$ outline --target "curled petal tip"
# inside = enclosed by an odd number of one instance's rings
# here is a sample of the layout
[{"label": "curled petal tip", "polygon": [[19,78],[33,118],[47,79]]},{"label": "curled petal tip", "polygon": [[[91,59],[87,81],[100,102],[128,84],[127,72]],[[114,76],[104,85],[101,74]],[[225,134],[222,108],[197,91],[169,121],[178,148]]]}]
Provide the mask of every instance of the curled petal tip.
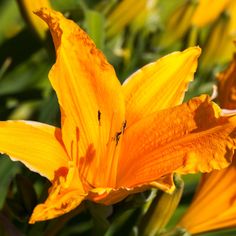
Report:
[{"label": "curled petal tip", "polygon": [[194,47],[189,47],[187,50],[191,51],[194,55],[195,54],[196,57],[198,58],[200,55],[202,51],[202,49],[198,46],[192,46]]},{"label": "curled petal tip", "polygon": [[33,224],[36,222],[48,220],[58,217],[74,209],[81,204],[81,202],[85,199],[86,195],[76,190],[71,192],[68,190],[69,192],[64,193],[52,200],[49,195],[49,197],[45,203],[40,204],[36,206],[30,218],[29,223],[29,224]]},{"label": "curled petal tip", "polygon": [[60,12],[57,12],[50,8],[44,7],[43,7],[39,9],[35,11],[34,10],[34,14],[35,14],[41,18],[43,20],[50,26],[51,25],[58,20],[63,16]]},{"label": "curled petal tip", "polygon": [[43,15],[43,13],[49,13],[50,10],[46,7],[42,7],[38,9],[33,11],[33,13],[39,16]]}]

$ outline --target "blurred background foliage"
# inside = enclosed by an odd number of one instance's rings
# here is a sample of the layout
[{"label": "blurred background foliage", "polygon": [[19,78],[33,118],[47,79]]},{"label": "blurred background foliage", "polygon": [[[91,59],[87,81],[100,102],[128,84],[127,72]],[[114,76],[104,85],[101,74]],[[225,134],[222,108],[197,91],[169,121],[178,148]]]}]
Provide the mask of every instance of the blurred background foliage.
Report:
[{"label": "blurred background foliage", "polygon": [[[125,0],[121,1],[115,0],[52,0],[50,3],[53,8],[62,12],[85,29],[115,68],[119,79],[122,83],[130,74],[142,66],[176,50],[181,50],[193,45],[200,45],[203,51],[198,70],[186,96],[186,100],[196,95],[204,93],[211,94],[216,74],[227,66],[235,50],[232,40],[235,36],[236,22],[236,3],[232,0],[232,6],[225,8],[213,19],[199,23],[195,15],[198,4],[197,0]],[[34,120],[60,126],[58,103],[55,94],[48,81],[47,74],[55,59],[55,55],[51,39],[45,28],[37,17],[29,13],[36,5],[45,4],[45,1],[7,0],[0,0],[0,120],[21,119]],[[84,202],[80,207],[65,215],[54,220],[29,225],[27,221],[35,205],[45,199],[49,185],[48,181],[42,177],[29,171],[22,165],[2,156],[0,163],[0,235],[5,236],[35,235],[58,236],[81,235],[103,235],[108,236],[117,235],[139,235],[142,220],[155,196],[162,193],[158,191],[149,191],[131,196],[114,206],[103,206],[88,202]],[[181,202],[167,226],[169,228],[173,227],[190,202],[199,179],[199,175],[184,176],[185,186]],[[231,235],[236,235],[236,231],[229,230],[216,233],[203,234],[204,236]]]}]

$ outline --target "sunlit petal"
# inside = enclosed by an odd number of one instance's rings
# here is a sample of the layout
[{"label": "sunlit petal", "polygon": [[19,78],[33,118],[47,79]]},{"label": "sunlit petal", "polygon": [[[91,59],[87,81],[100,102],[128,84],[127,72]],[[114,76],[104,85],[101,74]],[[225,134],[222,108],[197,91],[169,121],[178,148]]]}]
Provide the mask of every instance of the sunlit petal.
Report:
[{"label": "sunlit petal", "polygon": [[198,233],[223,228],[236,227],[236,217],[235,219],[236,211],[236,160],[234,157],[233,163],[227,168],[223,170],[213,172],[209,174],[204,175],[200,185],[193,201],[184,216],[180,221],[179,226],[186,228],[189,232],[194,233]]},{"label": "sunlit petal", "polygon": [[236,109],[236,56],[234,56],[234,60],[232,61],[230,65],[225,71],[221,73],[217,76],[218,82],[218,99],[221,106],[227,109]]},{"label": "sunlit petal", "polygon": [[184,94],[188,86],[189,82],[193,80],[193,75],[197,67],[197,60],[201,51],[199,47],[193,47],[181,52],[176,52],[168,55],[152,63],[145,66],[129,77],[124,83],[122,87],[125,95],[126,105],[127,109],[126,114],[127,123],[129,126],[136,121],[153,113],[173,106],[178,105],[182,102]]},{"label": "sunlit petal", "polygon": [[[48,23],[53,39],[57,55],[57,59],[55,64],[51,70],[49,76],[51,82],[57,94],[61,108],[62,118],[62,126],[63,140],[69,153],[73,151],[71,147],[72,140],[75,146],[77,144],[76,129],[79,129],[79,135],[80,143],[79,156],[85,156],[89,145],[93,145],[96,151],[100,148],[104,149],[110,137],[114,135],[121,127],[124,117],[124,101],[121,86],[116,76],[114,69],[107,61],[103,54],[98,50],[93,42],[85,32],[74,22],[65,18],[61,13],[48,9],[43,9],[36,13]],[[99,150],[103,153],[105,150]]]},{"label": "sunlit petal", "polygon": [[203,96],[191,100],[187,103],[181,105],[177,107],[161,111],[147,117],[127,129],[124,138],[125,143],[122,154],[119,167],[118,186],[131,186],[155,180],[162,176],[173,172],[184,173],[194,173],[198,171],[207,172],[225,167],[230,163],[235,147],[235,140],[236,130],[235,132],[236,117],[220,117],[221,111],[217,105],[211,102],[207,96]]},{"label": "sunlit petal", "polygon": [[49,195],[45,202],[36,206],[30,219],[29,223],[34,223],[37,221],[41,221],[51,219],[57,217],[70,211],[77,207],[85,198],[87,194],[86,194],[84,190],[78,174],[78,169],[75,167],[73,162],[69,162],[68,168],[68,172],[63,175],[58,176],[53,180],[53,184],[49,190]]},{"label": "sunlit petal", "polygon": [[62,168],[67,168],[68,161],[67,156],[61,138],[61,133],[60,129],[44,124],[36,122],[22,121],[7,121],[5,122],[0,122],[0,152],[7,154],[14,160],[20,161],[33,171],[35,171],[51,180],[54,179],[56,173]]},{"label": "sunlit petal", "polygon": [[151,188],[157,188],[166,192],[170,192],[171,194],[175,188],[173,180],[173,176],[172,174],[161,177],[157,180],[146,184],[137,185],[134,187],[122,187],[115,189],[117,188],[95,188],[90,191],[89,190],[88,196],[87,198],[95,202],[107,205],[113,204],[118,202],[122,200],[128,196],[135,193],[142,192]]}]

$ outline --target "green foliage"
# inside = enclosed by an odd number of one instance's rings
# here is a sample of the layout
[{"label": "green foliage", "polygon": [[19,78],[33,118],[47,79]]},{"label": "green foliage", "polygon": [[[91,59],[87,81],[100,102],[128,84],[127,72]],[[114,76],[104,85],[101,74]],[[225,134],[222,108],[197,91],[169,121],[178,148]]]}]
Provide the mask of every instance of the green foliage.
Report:
[{"label": "green foliage", "polygon": [[96,11],[92,10],[86,10],[85,13],[85,26],[86,30],[90,36],[94,41],[97,47],[102,50],[104,49],[105,33],[105,21],[104,16],[100,13]]},{"label": "green foliage", "polygon": [[1,181],[0,190],[1,194],[0,195],[0,209],[2,209],[4,205],[5,200],[8,192],[8,189],[13,178],[19,171],[19,166],[15,164],[12,164],[12,163],[9,159],[5,157],[4,159],[4,157],[0,159],[0,177]]}]

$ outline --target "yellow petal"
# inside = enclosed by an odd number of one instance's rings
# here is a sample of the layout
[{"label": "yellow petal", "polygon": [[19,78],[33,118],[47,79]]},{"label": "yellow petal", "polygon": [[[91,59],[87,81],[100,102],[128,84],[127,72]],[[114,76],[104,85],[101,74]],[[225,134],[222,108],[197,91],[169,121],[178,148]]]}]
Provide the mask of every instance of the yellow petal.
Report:
[{"label": "yellow petal", "polygon": [[203,175],[203,178],[196,194],[193,201],[185,214],[181,220],[178,225],[187,229],[191,233],[198,233],[225,228],[236,227],[236,217],[235,219],[236,211],[236,180],[236,159],[234,156],[233,163],[229,167],[223,170],[217,171],[213,171],[212,173]]},{"label": "yellow petal", "polygon": [[218,100],[221,107],[228,109],[236,109],[236,56],[235,54],[234,59],[226,70],[218,75],[217,77],[218,81]]},{"label": "yellow petal", "polygon": [[42,175],[46,177],[50,180],[54,179],[55,175],[62,169],[67,167],[67,161],[68,161],[66,152],[65,152],[63,144],[61,140],[61,133],[60,129],[44,124],[36,122],[18,121],[8,121],[4,122],[0,122],[0,152],[8,155],[14,160],[20,161],[32,170],[37,172]]},{"label": "yellow petal", "polygon": [[236,34],[236,17],[235,13],[236,9],[236,2],[233,0],[231,0],[229,5],[227,9],[227,14],[228,14],[230,18],[229,27],[229,34],[234,40],[235,42]]},{"label": "yellow petal", "polygon": [[[55,44],[57,55],[56,63],[51,70],[49,76],[51,82],[57,94],[62,114],[62,132],[63,138],[67,151],[72,156],[85,157],[91,148],[95,151],[96,158],[90,158],[90,172],[94,174],[104,161],[107,144],[110,140],[121,128],[124,121],[124,112],[125,114],[124,100],[120,84],[113,68],[107,61],[103,54],[97,49],[93,42],[83,30],[76,24],[72,21],[65,18],[61,13],[48,9],[41,9],[37,14],[48,23]],[[78,145],[78,137],[80,145],[79,154],[74,147]]]},{"label": "yellow petal", "polygon": [[87,194],[85,192],[81,183],[79,176],[77,167],[75,166],[73,162],[69,162],[68,167],[68,172],[62,174],[58,176],[53,180],[53,184],[49,191],[49,195],[45,202],[36,206],[30,219],[29,223],[33,224],[38,221],[42,221],[54,218],[66,213],[72,210],[78,206],[85,198]]},{"label": "yellow petal", "polygon": [[145,183],[155,180],[164,175],[174,172],[183,173],[208,172],[214,169],[218,169],[226,167],[230,163],[235,147],[235,137],[236,133],[235,129],[236,121],[236,117],[221,117],[219,107],[215,104],[209,101],[208,96],[203,96],[191,100],[187,103],[181,105],[177,107],[161,111],[141,120],[126,130],[124,137],[124,146],[121,153],[121,159],[119,163],[118,180],[117,186],[134,186],[138,184]]},{"label": "yellow petal", "polygon": [[199,27],[202,27],[212,22],[218,18],[221,13],[225,10],[230,2],[232,2],[232,0],[200,0],[196,10],[193,16],[192,20],[192,24]]},{"label": "yellow petal", "polygon": [[168,55],[152,63],[145,66],[129,77],[124,83],[122,87],[125,95],[126,105],[127,109],[126,116],[128,126],[144,117],[157,111],[177,105],[181,103],[189,82],[193,80],[193,75],[197,67],[197,60],[200,54],[201,49],[197,47],[193,47],[181,52],[176,52]]}]

